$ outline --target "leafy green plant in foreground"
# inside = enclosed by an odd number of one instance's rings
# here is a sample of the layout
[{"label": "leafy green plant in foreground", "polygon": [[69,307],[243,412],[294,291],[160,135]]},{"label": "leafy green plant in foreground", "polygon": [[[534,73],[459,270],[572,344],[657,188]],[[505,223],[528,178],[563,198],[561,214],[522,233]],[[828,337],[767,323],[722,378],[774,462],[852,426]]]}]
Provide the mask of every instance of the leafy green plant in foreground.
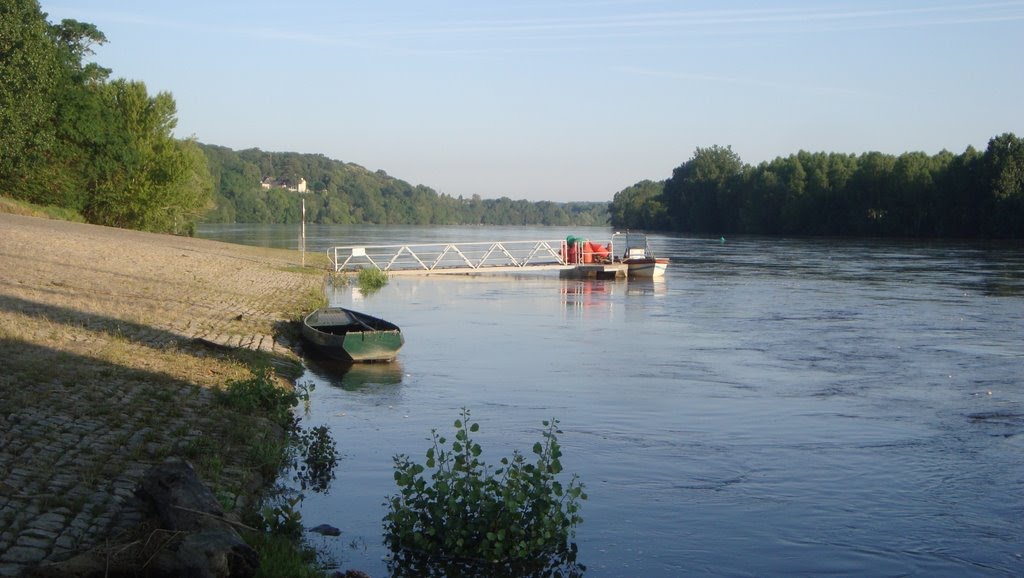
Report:
[{"label": "leafy green plant in foreground", "polygon": [[560,447],[557,440],[557,420],[544,421],[543,439],[533,445],[534,464],[517,450],[510,458],[501,458],[501,466],[492,471],[480,458],[483,449],[470,436],[480,430],[478,423],[469,423],[470,411],[464,408],[455,423],[455,439],[451,441],[432,430],[432,446],[427,450],[425,465],[416,464],[403,454],[394,457],[394,478],[400,492],[389,498],[384,522],[387,544],[394,552],[412,552],[431,558],[503,563],[523,561],[543,561],[575,547],[570,542],[576,525],[582,521],[579,511],[581,501],[587,497],[577,476],[573,475],[565,487],[556,478],[562,471]]}]

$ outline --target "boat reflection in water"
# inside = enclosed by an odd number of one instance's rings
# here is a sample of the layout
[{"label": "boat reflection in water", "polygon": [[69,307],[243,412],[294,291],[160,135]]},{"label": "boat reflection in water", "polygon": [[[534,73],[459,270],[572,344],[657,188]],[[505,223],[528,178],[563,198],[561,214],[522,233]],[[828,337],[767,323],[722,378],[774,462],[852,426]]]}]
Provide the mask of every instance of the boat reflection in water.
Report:
[{"label": "boat reflection in water", "polygon": [[333,387],[337,387],[349,391],[358,391],[370,389],[379,386],[390,386],[401,385],[403,378],[403,365],[397,360],[387,363],[368,364],[364,363],[354,363],[321,355],[307,355],[305,359],[307,370],[320,381]]},{"label": "boat reflection in water", "polygon": [[587,307],[608,305],[608,297],[614,294],[616,289],[616,282],[596,279],[560,279],[560,290],[563,307]]},{"label": "boat reflection in water", "polygon": [[638,278],[629,278],[626,283],[626,294],[631,296],[638,295],[647,295],[662,296],[667,294],[667,285],[664,277],[648,278]]}]

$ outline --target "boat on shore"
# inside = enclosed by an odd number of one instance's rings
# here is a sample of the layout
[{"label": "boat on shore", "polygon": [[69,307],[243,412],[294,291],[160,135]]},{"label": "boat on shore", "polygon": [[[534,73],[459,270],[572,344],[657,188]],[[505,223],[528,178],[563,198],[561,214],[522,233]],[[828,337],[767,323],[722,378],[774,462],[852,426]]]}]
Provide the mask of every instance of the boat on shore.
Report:
[{"label": "boat on shore", "polygon": [[404,343],[404,338],[399,327],[391,322],[359,312],[339,307],[326,307],[314,311],[304,318],[302,328],[302,336],[318,350],[329,357],[356,362],[387,362],[393,360]]},{"label": "boat on shore", "polygon": [[613,245],[618,253],[619,248],[623,247],[622,257],[615,260],[627,265],[627,277],[646,278],[650,279],[664,277],[670,259],[655,256],[648,243],[647,236],[641,233],[614,233],[612,240]]}]

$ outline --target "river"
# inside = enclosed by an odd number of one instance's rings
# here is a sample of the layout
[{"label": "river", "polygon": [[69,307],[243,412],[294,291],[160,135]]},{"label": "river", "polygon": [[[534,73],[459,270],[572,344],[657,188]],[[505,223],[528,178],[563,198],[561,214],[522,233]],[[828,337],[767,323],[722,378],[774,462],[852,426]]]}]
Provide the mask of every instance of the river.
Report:
[{"label": "river", "polygon": [[[307,526],[328,522],[342,529],[342,537],[311,540],[346,567],[387,575],[381,525],[384,498],[395,492],[391,456],[403,452],[422,462],[432,427],[448,433],[461,407],[470,408],[488,464],[539,440],[542,419],[560,419],[565,471],[579,473],[589,495],[576,538],[587,576],[766,576],[771,575],[1024,576],[1024,253],[1020,244],[757,238],[712,239],[659,235],[650,237],[656,252],[673,260],[663,281],[569,281],[550,273],[464,277],[394,277],[384,289],[367,297],[350,287],[331,290],[330,301],[385,318],[402,326],[407,342],[395,364],[356,370],[339,377],[312,365],[304,378],[316,385],[304,425],[329,425],[342,455],[330,491],[307,494],[301,510]],[[565,238],[566,232],[606,240],[611,231],[514,228],[309,226],[306,248],[318,251],[332,245]],[[296,248],[296,226],[203,226],[199,237]]]}]

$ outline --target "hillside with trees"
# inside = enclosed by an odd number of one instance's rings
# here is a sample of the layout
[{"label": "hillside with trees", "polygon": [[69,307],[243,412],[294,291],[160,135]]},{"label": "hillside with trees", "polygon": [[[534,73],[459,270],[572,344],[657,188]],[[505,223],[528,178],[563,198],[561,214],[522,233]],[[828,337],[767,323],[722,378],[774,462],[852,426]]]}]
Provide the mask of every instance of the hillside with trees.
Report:
[{"label": "hillside with trees", "polygon": [[674,169],[671,178],[661,182],[644,181],[616,193],[609,212],[614,227],[720,235],[730,234],[903,237],[924,238],[1024,238],[1024,140],[1010,133],[991,138],[984,153],[970,147],[957,156],[945,150],[933,156],[915,151],[895,156],[872,151],[863,155],[801,152],[753,166],[746,165],[729,147],[698,148],[692,158]]},{"label": "hillside with trees", "polygon": [[237,151],[213,145],[201,145],[207,159],[215,189],[215,209],[206,216],[207,222],[299,223],[303,199],[305,201],[307,222],[343,224],[500,225],[605,226],[608,222],[608,203],[584,202],[561,203],[541,201],[512,200],[506,197],[491,199],[452,197],[422,185],[413,185],[380,171],[371,171],[359,165],[330,159],[318,154],[267,152],[256,149]]}]

